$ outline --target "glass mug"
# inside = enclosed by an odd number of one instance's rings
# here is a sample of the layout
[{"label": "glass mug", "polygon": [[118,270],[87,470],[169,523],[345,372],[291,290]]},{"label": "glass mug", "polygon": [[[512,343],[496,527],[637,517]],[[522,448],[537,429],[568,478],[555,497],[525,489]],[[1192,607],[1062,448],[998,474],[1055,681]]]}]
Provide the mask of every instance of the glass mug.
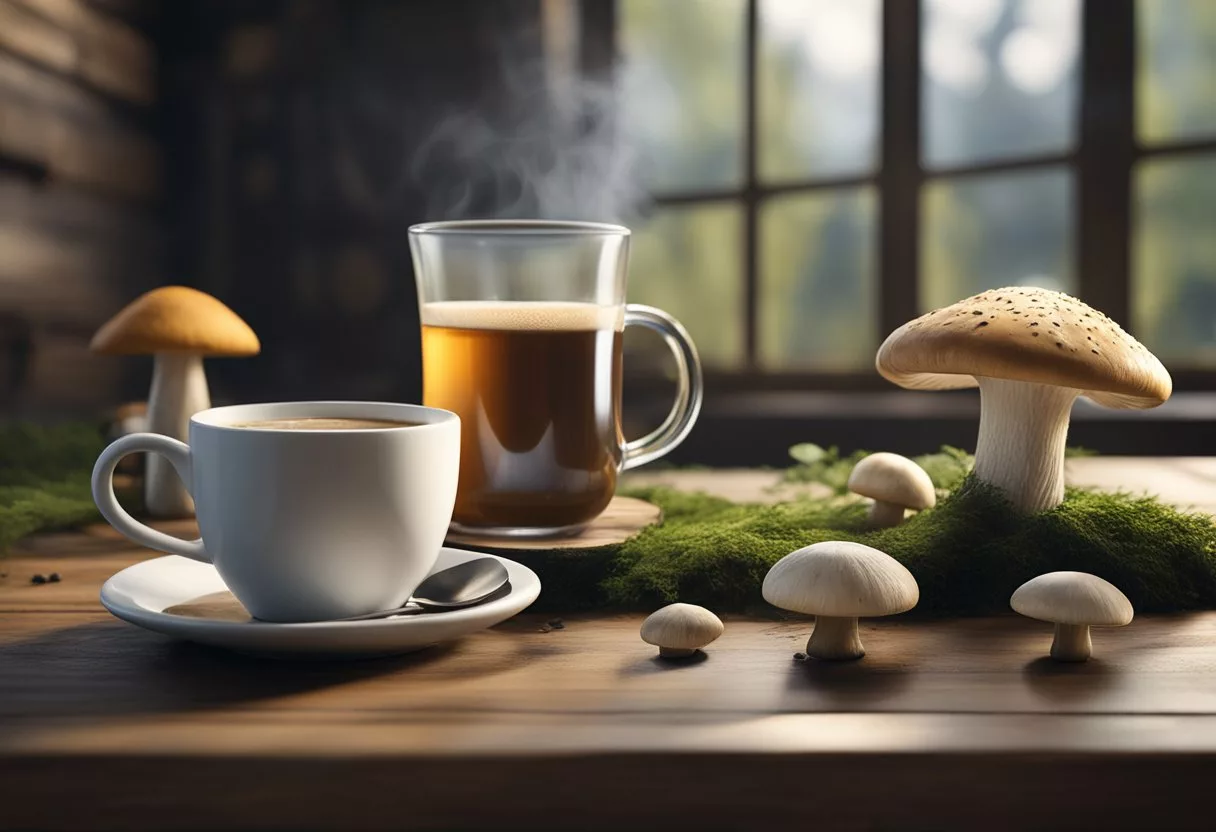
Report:
[{"label": "glass mug", "polygon": [[[611,501],[619,473],[657,459],[676,447],[690,432],[703,402],[701,365],[694,345],[681,323],[658,309],[625,303],[629,230],[617,225],[577,222],[521,221],[430,222],[408,229],[422,317],[423,403],[459,414],[462,422],[459,481],[452,526],[456,531],[499,536],[541,537],[575,532],[597,517]],[[621,432],[622,332],[630,324],[656,331],[672,349],[679,372],[676,402],[664,422],[647,436],[626,443]]]}]

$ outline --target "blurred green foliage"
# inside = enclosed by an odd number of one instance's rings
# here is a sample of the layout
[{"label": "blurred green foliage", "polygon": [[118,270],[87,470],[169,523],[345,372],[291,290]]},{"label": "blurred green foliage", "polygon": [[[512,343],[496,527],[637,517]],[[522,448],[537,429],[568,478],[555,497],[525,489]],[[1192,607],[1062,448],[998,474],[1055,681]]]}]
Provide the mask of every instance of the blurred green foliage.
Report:
[{"label": "blurred green foliage", "polygon": [[[836,495],[848,493],[847,482],[854,466],[872,452],[861,449],[843,457],[835,446],[824,448],[812,443],[801,443],[790,448],[788,453],[795,463],[783,473],[783,481],[793,483],[818,483],[829,487]],[[961,485],[974,466],[974,456],[962,449],[943,444],[938,452],[916,456],[912,458],[929,476],[938,491],[953,491]],[[1097,455],[1094,451],[1080,447],[1070,447],[1065,450],[1066,459]]]},{"label": "blurred green foliage", "polygon": [[1134,230],[1132,290],[1134,333],[1164,362],[1173,367],[1216,367],[1216,235],[1211,231],[1216,212],[1216,155],[1148,159],[1137,167],[1134,181],[1136,201],[1140,208]]},{"label": "blurred green foliage", "polygon": [[[818,483],[828,486],[836,494],[847,494],[847,481],[856,463],[870,454],[870,451],[860,450],[842,457],[835,446],[824,449],[812,443],[803,443],[790,448],[789,453],[796,464],[785,471],[783,478],[786,482]],[[942,446],[937,453],[922,455],[912,458],[928,474],[936,489],[949,491],[957,488],[973,467],[974,459],[972,455],[963,450],[949,446]]]},{"label": "blurred green foliage", "polygon": [[1137,38],[1136,125],[1139,138],[1147,142],[1209,137],[1216,134],[1216,5],[1207,0],[1138,0],[1136,12]]},{"label": "blurred green foliage", "polygon": [[[740,184],[743,173],[743,0],[670,1],[624,0],[620,6],[621,43],[628,67],[640,67],[641,84],[626,85],[626,130],[638,134],[642,156],[651,161],[644,183],[655,193],[720,189]],[[881,336],[876,327],[876,208],[882,195],[868,188],[847,187],[764,199],[758,217],[757,357],[763,370],[866,371]],[[1061,164],[1036,171],[934,179],[922,193],[920,305],[928,309],[995,286],[1022,282],[1075,291],[1074,172]],[[1136,169],[1133,305],[1133,333],[1173,366],[1216,366],[1216,238],[1207,227],[1216,210],[1216,156],[1193,155],[1142,161]],[[630,299],[663,307],[685,322],[711,368],[738,369],[743,361],[743,214],[738,204],[721,202],[664,207],[636,223]],[[808,59],[807,44],[767,22],[772,0],[761,0],[757,133],[760,177],[768,184],[871,172],[877,125],[865,87],[869,70],[852,73],[852,98],[841,103]],[[1003,48],[1023,24],[1024,3],[1006,2],[967,58],[983,62],[986,82],[966,95],[926,78],[925,163],[965,164],[986,159],[1070,151],[1075,139],[1076,55],[1056,86],[1036,92],[1016,89],[1002,70]],[[1139,137],[1149,143],[1216,136],[1216,4],[1205,0],[1139,0],[1136,114]],[[831,158],[829,137],[846,118],[854,121],[858,151],[847,158]],[[870,49],[868,29],[845,32],[856,50]],[[1076,32],[1061,23],[1060,37],[1075,43]]]},{"label": "blurred green foliage", "polygon": [[[716,203],[694,208],[673,208],[657,212],[631,242],[631,275],[628,288],[629,301],[661,308],[676,316],[690,332],[703,362],[710,366],[729,369],[739,367],[743,354],[743,282],[739,277],[739,253],[741,249],[742,215],[740,208],[732,203]],[[632,356],[626,366],[638,368],[637,358]],[[661,347],[662,359],[666,360],[666,347]]]},{"label": "blurred green foliage", "polygon": [[91,497],[90,475],[93,464],[106,442],[100,426],[78,423],[49,426],[16,423],[0,425],[0,554],[18,539],[35,531],[71,527],[100,517]]}]

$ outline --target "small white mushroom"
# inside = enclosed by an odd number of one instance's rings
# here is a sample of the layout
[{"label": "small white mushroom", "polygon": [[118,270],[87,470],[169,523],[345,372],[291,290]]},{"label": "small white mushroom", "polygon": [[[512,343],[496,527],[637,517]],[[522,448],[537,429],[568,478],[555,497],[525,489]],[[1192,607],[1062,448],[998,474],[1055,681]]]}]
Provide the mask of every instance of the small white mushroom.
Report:
[{"label": "small white mushroom", "polygon": [[902,523],[907,509],[918,511],[933,507],[936,502],[936,494],[931,480],[926,472],[912,460],[894,453],[882,452],[869,455],[858,462],[849,476],[848,487],[851,492],[874,500],[868,520],[870,526],[876,528],[896,526]]},{"label": "small white mushroom", "polygon": [[702,607],[684,603],[675,603],[664,607],[651,614],[643,623],[641,629],[642,640],[659,648],[659,656],[666,658],[682,658],[689,657],[718,638],[724,631],[724,624],[714,613]]},{"label": "small white mushroom", "polygon": [[866,654],[858,633],[858,618],[892,615],[912,609],[919,600],[919,588],[913,576],[902,564],[877,549],[853,542],[831,541],[811,545],[785,556],[772,567],[764,579],[762,593],[765,600],[782,609],[816,615],[816,624],[806,648],[808,656],[825,660],[859,659]]},{"label": "small white mushroom", "polygon": [[1062,571],[1041,575],[1025,583],[1015,591],[1010,600],[1011,607],[1021,615],[1055,624],[1055,629],[1050,654],[1056,661],[1085,662],[1092,654],[1090,626],[1124,626],[1132,620],[1134,613],[1131,603],[1121,591],[1108,581],[1088,573]]}]

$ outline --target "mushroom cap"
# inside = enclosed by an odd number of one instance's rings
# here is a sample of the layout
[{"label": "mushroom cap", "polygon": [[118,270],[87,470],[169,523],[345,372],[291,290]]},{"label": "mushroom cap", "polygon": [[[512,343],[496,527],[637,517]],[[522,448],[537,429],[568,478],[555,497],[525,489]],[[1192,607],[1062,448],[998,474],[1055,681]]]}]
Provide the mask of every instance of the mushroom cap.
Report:
[{"label": "mushroom cap", "polygon": [[856,464],[849,477],[848,487],[851,492],[883,502],[891,503],[911,509],[921,510],[933,507],[936,502],[936,494],[932,481],[926,472],[912,460],[897,454],[886,452],[878,452],[865,457]]},{"label": "mushroom cap", "polygon": [[919,600],[919,588],[913,576],[902,564],[879,550],[855,542],[829,541],[807,546],[784,557],[771,568],[764,579],[762,593],[765,600],[778,607],[797,612],[834,617],[872,617],[896,614],[913,608]]},{"label": "mushroom cap", "polygon": [[1062,293],[1032,287],[1009,287],[985,292],[928,313],[898,328],[888,336],[877,353],[876,368],[885,378],[905,388],[928,390],[954,389],[976,386],[976,376],[1071,387],[1099,404],[1113,408],[1152,408],[1170,398],[1173,380],[1158,359],[1110,318],[1079,300]]},{"label": "mushroom cap", "polygon": [[684,603],[673,603],[654,612],[643,623],[641,629],[641,639],[650,644],[664,648],[694,650],[705,646],[717,639],[724,631],[724,624],[714,613],[702,607]]},{"label": "mushroom cap", "polygon": [[259,339],[247,323],[216,298],[194,289],[181,286],[166,286],[148,292],[133,301],[101,327],[93,337],[90,347],[93,351],[110,354],[149,354],[165,352],[177,352],[216,356],[245,356],[257,354],[260,350]]},{"label": "mushroom cap", "polygon": [[1015,611],[1027,617],[1058,624],[1110,626],[1124,626],[1132,620],[1134,613],[1130,600],[1116,587],[1100,577],[1083,572],[1061,571],[1041,575],[1025,583],[1013,593],[1009,604]]}]

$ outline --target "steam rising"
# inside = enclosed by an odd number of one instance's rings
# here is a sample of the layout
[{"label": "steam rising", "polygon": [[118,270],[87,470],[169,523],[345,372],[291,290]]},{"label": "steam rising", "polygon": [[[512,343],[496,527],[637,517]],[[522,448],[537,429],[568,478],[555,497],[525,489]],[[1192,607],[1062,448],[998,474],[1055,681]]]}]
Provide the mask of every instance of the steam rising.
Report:
[{"label": "steam rising", "polygon": [[638,216],[647,196],[637,180],[636,155],[616,116],[619,91],[615,76],[602,80],[589,80],[550,62],[514,59],[512,43],[503,48],[503,75],[506,92],[467,111],[452,114],[441,120],[413,156],[410,171],[412,179],[428,200],[427,220],[486,218],[535,218],[626,222]]}]

